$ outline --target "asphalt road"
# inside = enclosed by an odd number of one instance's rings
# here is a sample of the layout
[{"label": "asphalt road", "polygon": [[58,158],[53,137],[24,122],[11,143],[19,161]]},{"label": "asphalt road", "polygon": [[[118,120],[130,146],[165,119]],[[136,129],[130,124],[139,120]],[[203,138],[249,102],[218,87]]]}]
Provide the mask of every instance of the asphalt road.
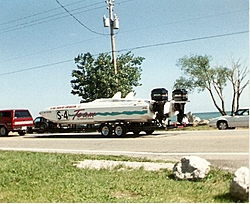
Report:
[{"label": "asphalt road", "polygon": [[102,138],[99,133],[90,133],[74,134],[70,133],[58,134],[32,134],[21,137],[17,135],[10,135],[7,137],[0,137],[0,150],[11,150],[28,151],[70,153],[95,154],[110,155],[124,155],[136,157],[144,157],[156,160],[161,160],[177,162],[182,156],[198,156],[206,159],[214,166],[234,172],[237,169],[242,166],[249,167],[249,129],[241,130],[234,129],[236,130],[231,130],[195,131],[170,131],[156,132],[151,135],[147,135],[141,134],[136,137],[133,135],[128,134],[126,138]]}]

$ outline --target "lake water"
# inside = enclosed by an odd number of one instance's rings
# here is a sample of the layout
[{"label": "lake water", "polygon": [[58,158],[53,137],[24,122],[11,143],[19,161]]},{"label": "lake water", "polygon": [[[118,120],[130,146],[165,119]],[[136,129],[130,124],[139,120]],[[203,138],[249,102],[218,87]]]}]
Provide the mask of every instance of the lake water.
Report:
[{"label": "lake water", "polygon": [[215,118],[220,116],[222,115],[218,112],[205,112],[203,113],[191,113],[195,116],[198,117],[203,120],[208,120],[212,118]]},{"label": "lake water", "polygon": [[[215,118],[220,116],[222,115],[218,112],[204,112],[202,113],[192,113],[192,115],[194,115],[196,117],[200,118],[202,120],[209,120],[213,118]],[[176,116],[173,117],[169,119],[172,121],[176,121]],[[230,111],[227,111],[227,114],[230,115]],[[187,113],[186,111],[185,113]]]},{"label": "lake water", "polygon": [[[192,113],[193,115],[200,118],[200,119],[207,120],[221,116],[222,115],[218,112],[204,112],[202,113]],[[226,111],[227,115],[230,115],[231,113],[230,111]]]}]

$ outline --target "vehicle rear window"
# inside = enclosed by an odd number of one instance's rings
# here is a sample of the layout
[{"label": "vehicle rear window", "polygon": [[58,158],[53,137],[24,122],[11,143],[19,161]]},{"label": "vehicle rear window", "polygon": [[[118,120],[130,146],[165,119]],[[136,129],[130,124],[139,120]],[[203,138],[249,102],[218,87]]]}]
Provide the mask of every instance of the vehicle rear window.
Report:
[{"label": "vehicle rear window", "polygon": [[237,115],[249,115],[249,109],[240,109],[234,114]]},{"label": "vehicle rear window", "polygon": [[30,113],[26,110],[16,110],[15,113],[15,117],[20,118],[27,118],[31,117]]},{"label": "vehicle rear window", "polygon": [[0,117],[11,117],[11,111],[3,111],[1,112],[0,113]]}]

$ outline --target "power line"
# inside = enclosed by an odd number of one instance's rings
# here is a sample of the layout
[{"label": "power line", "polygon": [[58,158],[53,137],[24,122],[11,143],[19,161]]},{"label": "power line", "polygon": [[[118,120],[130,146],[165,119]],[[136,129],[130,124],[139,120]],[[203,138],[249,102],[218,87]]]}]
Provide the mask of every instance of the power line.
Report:
[{"label": "power line", "polygon": [[[62,15],[65,13],[58,13],[60,14],[56,14],[33,20],[32,20],[28,22],[24,22],[18,25],[10,26],[6,28],[4,28],[0,30],[0,34],[1,34],[17,30],[33,26],[45,23],[62,18],[67,17],[69,16],[67,15]],[[59,7],[55,8],[37,13],[14,20],[2,23],[0,25],[10,24],[11,23],[16,22],[40,15],[46,13],[56,10],[60,9],[62,7]],[[74,11],[75,11],[88,8],[88,7],[95,6],[101,4],[103,4],[103,2],[99,2],[101,3],[95,3],[85,6],[77,8],[70,11],[68,10],[71,14],[72,16],[73,14],[76,19],[75,15],[80,14],[83,12],[94,11],[92,10],[102,9],[103,7],[104,6],[100,6],[95,8],[90,9],[75,13],[71,13]],[[64,7],[73,5],[79,3],[80,3],[84,0],[65,5]],[[119,2],[119,5],[128,2],[133,0],[125,0],[121,2]],[[101,35],[107,35],[109,34],[98,33]],[[50,19],[48,20],[44,20],[46,19]],[[55,16],[60,16],[58,17]],[[55,18],[52,17],[57,17]],[[52,19],[49,18],[54,18]]]},{"label": "power line", "polygon": [[[129,48],[116,51],[118,52],[131,51],[139,49],[143,49],[153,47],[162,46],[166,45],[182,43],[186,42],[190,42],[194,41],[210,39],[215,38],[224,37],[242,34],[250,32],[248,31],[240,31],[238,32],[223,34],[202,37],[189,39],[176,41],[161,43],[154,44],[150,45],[138,46],[139,47]],[[49,64],[33,67],[19,70],[10,72],[5,72],[7,73],[0,74],[0,76],[3,76],[18,73],[32,70],[39,69],[46,67],[52,66],[65,63],[72,61],[72,59],[68,60],[66,60]],[[112,53],[110,52],[105,52],[108,53]]]},{"label": "power line", "polygon": [[[68,17],[68,15],[64,15],[64,12],[60,13],[52,15],[37,19],[29,21],[30,22],[24,22],[18,25],[16,25],[1,29],[0,32],[0,34],[9,32],[21,29],[28,27],[35,26],[33,25],[38,25],[44,23],[45,23],[62,18],[67,17]],[[103,6],[99,6],[99,7],[94,8],[82,11],[75,13],[74,14],[74,15],[81,14],[81,13],[96,10],[102,8],[103,8]],[[71,10],[72,11],[70,12],[75,11],[88,8],[89,7],[94,6],[101,3],[97,3],[82,7],[81,7]],[[54,17],[56,18],[53,18]],[[47,19],[49,20],[46,20]]]},{"label": "power line", "polygon": [[105,34],[97,32],[91,29],[84,24],[79,20],[67,9],[57,0],[56,1],[68,14],[78,22],[78,23],[91,32],[99,35],[107,35],[109,34]]},{"label": "power line", "polygon": [[135,32],[133,31],[143,30],[151,28],[166,26],[174,24],[184,23],[186,22],[199,20],[209,18],[217,17],[221,16],[228,15],[240,12],[247,11],[249,10],[247,9],[241,9],[243,10],[231,11],[233,12],[222,13],[214,15],[207,15],[199,17],[186,19],[184,20],[175,21],[162,24],[154,25],[152,25],[136,29],[133,29],[125,31],[119,32],[120,33]]},{"label": "power line", "polygon": [[[12,23],[23,20],[30,18],[46,13],[56,10],[61,9],[61,7],[56,7],[58,8],[55,8],[47,10],[40,12],[30,15],[22,17],[18,19],[13,20],[1,23],[0,26],[3,25],[9,24]],[[80,3],[81,3],[85,0],[81,0],[81,1],[76,2],[65,5],[65,6],[69,6],[74,5]]]},{"label": "power line", "polygon": [[[30,56],[39,54],[55,50],[67,47],[72,45],[76,45],[87,41],[95,40],[103,37],[98,36],[100,37],[96,37],[89,39],[85,40],[76,42],[69,44],[64,45],[57,47],[52,48],[40,51],[28,54],[26,54],[18,56],[15,57],[15,60],[18,59]],[[10,61],[8,60],[13,60],[13,58],[7,58],[4,60],[0,61],[1,62]]]},{"label": "power line", "polygon": [[28,68],[15,71],[5,73],[1,74],[0,75],[1,76],[13,74],[27,71],[39,69],[46,67],[52,66],[56,65],[61,64],[72,61],[72,59],[70,60],[66,60],[58,62],[47,64],[39,66]]},{"label": "power line", "polygon": [[[154,25],[141,28],[137,29],[130,30],[119,32],[121,34],[128,32],[132,32],[145,29],[172,24],[180,23],[189,21],[202,19],[206,18],[210,18],[215,16],[219,16],[226,15],[239,12],[245,11],[247,9],[242,9],[244,10],[239,10],[215,15],[211,15],[194,18],[191,18],[186,20],[171,22],[166,24],[158,25]],[[65,47],[87,41],[88,40],[84,40],[84,41],[77,42],[62,46],[34,53],[28,54],[21,56],[15,58],[15,59],[33,55],[49,51],[55,50],[60,48]],[[40,14],[46,13],[51,11],[61,9],[61,7],[59,7],[52,9],[48,10],[28,16],[24,17],[21,18],[16,20],[10,21],[9,22],[13,22],[31,17],[36,16]],[[22,27],[23,28],[44,23],[66,17],[69,15],[65,15],[51,20],[44,21],[37,23],[36,23]],[[89,7],[94,6],[100,4],[104,4],[102,3],[96,3],[89,5],[75,9],[74,9],[70,11],[75,11],[80,9]],[[37,21],[60,15],[64,13],[60,13],[55,15],[54,15],[43,18],[34,21]],[[129,2],[134,0],[124,0],[126,1],[119,2],[118,5]],[[66,6],[70,6],[81,2],[84,0],[65,5]],[[85,12],[101,8],[103,8],[103,6],[84,11]],[[13,30],[22,29],[20,28],[15,28],[13,29],[5,32],[8,32]],[[75,13],[75,15],[81,13],[83,12],[77,12],[79,13]],[[7,24],[8,22],[6,22],[2,24]],[[7,59],[3,61],[8,61],[8,59]],[[90,39],[91,40],[94,38]]]},{"label": "power line", "polygon": [[126,51],[130,50],[128,51],[132,51],[134,50],[147,48],[154,47],[162,46],[167,45],[181,43],[194,41],[201,40],[210,39],[215,38],[224,37],[228,36],[242,34],[250,32],[248,31],[241,31],[239,32],[230,33],[224,34],[214,35],[212,36],[208,36],[197,38],[183,40],[168,42],[160,43],[149,45],[140,46],[132,48],[123,49],[118,51],[119,52]]}]

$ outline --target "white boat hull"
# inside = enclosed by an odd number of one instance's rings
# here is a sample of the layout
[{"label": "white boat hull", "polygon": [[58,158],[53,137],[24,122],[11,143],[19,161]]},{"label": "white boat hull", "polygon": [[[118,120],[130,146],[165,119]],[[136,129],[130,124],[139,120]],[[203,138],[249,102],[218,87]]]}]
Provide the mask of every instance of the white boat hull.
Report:
[{"label": "white boat hull", "polygon": [[137,100],[129,102],[125,101],[119,102],[114,102],[112,103],[108,102],[104,103],[100,102],[93,102],[81,104],[72,105],[64,106],[52,107],[40,112],[41,116],[53,122],[61,124],[94,124],[106,122],[122,121],[131,122],[146,122],[150,120],[154,119],[155,115],[149,108],[149,104],[141,100]]}]

